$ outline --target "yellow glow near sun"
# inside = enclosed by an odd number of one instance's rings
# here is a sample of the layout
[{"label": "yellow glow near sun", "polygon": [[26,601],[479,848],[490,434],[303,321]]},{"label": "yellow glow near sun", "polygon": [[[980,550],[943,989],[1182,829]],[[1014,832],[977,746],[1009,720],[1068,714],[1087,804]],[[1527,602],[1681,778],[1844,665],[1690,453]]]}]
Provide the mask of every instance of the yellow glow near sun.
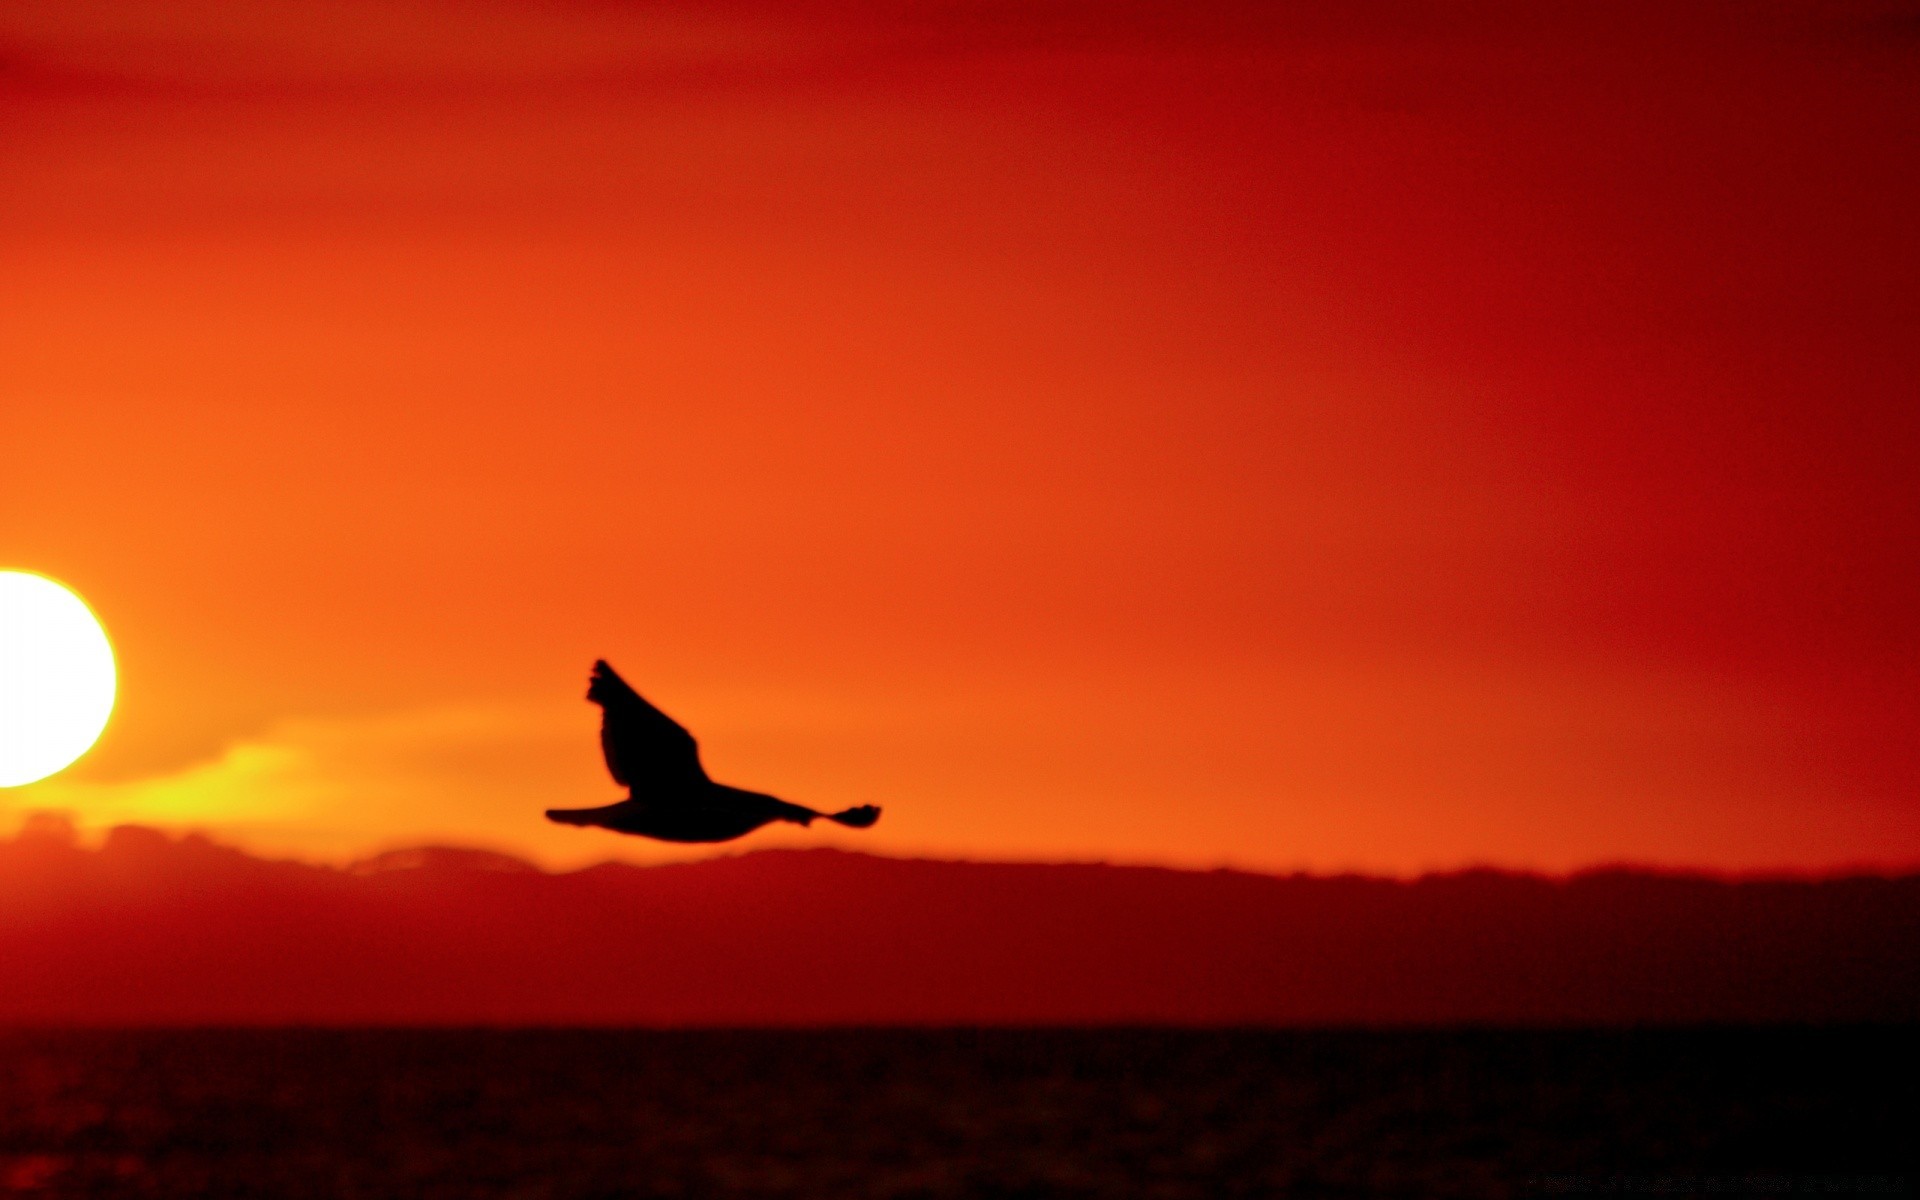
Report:
[{"label": "yellow glow near sun", "polygon": [[47,777],[70,765],[94,744],[107,723],[117,690],[114,654],[101,624],[83,601],[66,587],[42,576],[24,571],[0,571],[0,787],[20,786]]}]

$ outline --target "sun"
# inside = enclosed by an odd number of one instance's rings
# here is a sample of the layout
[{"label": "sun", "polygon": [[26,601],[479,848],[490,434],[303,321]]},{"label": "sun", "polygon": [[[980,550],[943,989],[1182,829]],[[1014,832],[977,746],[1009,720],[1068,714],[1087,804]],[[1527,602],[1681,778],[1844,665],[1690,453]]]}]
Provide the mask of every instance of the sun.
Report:
[{"label": "sun", "polygon": [[0,571],[0,787],[20,786],[50,776],[72,763],[91,747],[105,727],[116,697],[116,668],[112,648],[98,619],[76,594],[51,579],[25,571]]}]

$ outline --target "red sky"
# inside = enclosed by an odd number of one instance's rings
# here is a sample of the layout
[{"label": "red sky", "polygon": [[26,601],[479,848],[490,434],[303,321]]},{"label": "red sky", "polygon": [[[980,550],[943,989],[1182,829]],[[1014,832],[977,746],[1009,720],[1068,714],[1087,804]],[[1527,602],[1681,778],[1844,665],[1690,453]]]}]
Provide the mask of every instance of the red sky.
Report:
[{"label": "red sky", "polygon": [[838,842],[893,853],[1404,871],[1477,862],[1555,869],[1618,860],[1736,869],[1920,862],[1916,367],[1920,369],[1920,11],[1911,4],[1331,4],[629,5],[606,3],[27,3],[0,10],[0,563],[60,577],[96,606],[121,653],[122,704],[100,748],[62,777],[0,795],[0,824],[35,809],[209,831],[261,851],[338,859],[426,839],[492,846],[560,865],[661,850],[538,821],[540,808],[616,799],[597,762],[584,671],[601,654],[698,735],[714,776],[816,805],[885,804],[872,833],[757,835],[755,844]]}]

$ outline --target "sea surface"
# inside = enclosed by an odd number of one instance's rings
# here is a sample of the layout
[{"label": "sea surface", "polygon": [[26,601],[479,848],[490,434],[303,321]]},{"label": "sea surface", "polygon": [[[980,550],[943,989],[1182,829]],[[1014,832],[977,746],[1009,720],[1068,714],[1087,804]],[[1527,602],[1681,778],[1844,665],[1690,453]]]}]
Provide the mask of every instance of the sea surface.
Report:
[{"label": "sea surface", "polygon": [[1919,1031],[1898,1027],[1598,1030],[1220,1031],[1131,1030],[518,1031],[81,1031],[0,1033],[0,1195],[112,1197],[1097,1197],[1673,1195],[1912,1195]]}]

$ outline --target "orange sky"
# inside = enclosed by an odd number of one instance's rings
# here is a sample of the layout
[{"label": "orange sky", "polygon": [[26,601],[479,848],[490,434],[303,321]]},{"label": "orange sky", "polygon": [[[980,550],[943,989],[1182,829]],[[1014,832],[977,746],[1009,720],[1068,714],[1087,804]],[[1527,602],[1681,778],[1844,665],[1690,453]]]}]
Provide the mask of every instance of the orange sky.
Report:
[{"label": "orange sky", "polygon": [[1920,862],[1916,369],[1920,369],[1920,22],[1905,4],[1539,5],[1309,4],[719,4],[378,0],[312,6],[24,2],[0,10],[0,563],[60,577],[96,606],[122,655],[122,705],[97,751],[61,777],[0,794],[0,827],[34,809],[208,831],[262,851],[337,859],[428,839],[498,847],[560,865],[661,849],[540,821],[540,809],[617,799],[597,760],[584,672],[601,654],[698,735],[714,776],[825,808],[877,801],[888,815],[871,834],[761,833],[743,845],[834,842],[896,853],[1402,871],[1479,862],[1558,869],[1615,860],[1739,869]]}]

